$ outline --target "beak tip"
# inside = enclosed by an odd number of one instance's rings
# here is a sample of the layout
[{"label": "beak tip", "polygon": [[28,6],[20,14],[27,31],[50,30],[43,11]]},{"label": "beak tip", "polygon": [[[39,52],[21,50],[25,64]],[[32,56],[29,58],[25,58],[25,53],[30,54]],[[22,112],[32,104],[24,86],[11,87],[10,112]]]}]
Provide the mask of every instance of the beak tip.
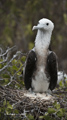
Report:
[{"label": "beak tip", "polygon": [[35,30],[35,26],[33,26],[32,31]]}]

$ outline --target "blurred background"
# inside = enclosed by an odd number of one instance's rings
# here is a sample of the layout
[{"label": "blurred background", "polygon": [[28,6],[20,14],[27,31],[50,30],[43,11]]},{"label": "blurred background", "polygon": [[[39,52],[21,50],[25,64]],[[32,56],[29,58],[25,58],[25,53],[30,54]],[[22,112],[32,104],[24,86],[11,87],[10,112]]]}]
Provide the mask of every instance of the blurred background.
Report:
[{"label": "blurred background", "polygon": [[12,47],[13,45],[17,45],[18,50],[20,50],[25,53],[29,51],[29,50],[33,48],[34,44],[35,37],[36,33],[36,31],[32,31],[32,27],[38,23],[39,19],[43,18],[47,18],[53,21],[55,25],[55,27],[52,36],[52,45],[51,43],[52,50],[56,52],[58,60],[59,66],[59,70],[64,70],[67,74],[67,0],[0,0],[0,47],[3,47],[4,49],[8,47]]}]

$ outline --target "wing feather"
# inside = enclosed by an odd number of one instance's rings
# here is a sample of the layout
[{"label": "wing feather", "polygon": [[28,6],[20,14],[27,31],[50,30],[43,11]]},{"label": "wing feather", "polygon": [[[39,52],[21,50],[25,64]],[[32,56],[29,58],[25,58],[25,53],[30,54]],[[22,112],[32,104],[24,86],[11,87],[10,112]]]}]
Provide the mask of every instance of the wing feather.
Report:
[{"label": "wing feather", "polygon": [[36,55],[34,51],[33,50],[29,52],[26,62],[25,71],[24,76],[24,80],[25,86],[28,91],[29,87],[30,89],[31,87],[32,76],[35,69],[36,63]]},{"label": "wing feather", "polygon": [[57,81],[57,58],[55,53],[53,52],[51,52],[48,56],[47,63],[48,61],[48,69],[50,76],[50,80],[49,89],[52,90],[56,87]]}]

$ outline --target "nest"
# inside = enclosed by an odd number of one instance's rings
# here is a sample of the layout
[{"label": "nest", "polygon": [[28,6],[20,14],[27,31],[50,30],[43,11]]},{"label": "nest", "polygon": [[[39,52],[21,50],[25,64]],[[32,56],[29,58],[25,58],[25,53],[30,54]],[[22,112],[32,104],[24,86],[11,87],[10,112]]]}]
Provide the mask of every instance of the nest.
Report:
[{"label": "nest", "polygon": [[[23,117],[21,118],[25,118],[26,114],[32,114],[34,116],[35,120],[37,120],[39,116],[41,116],[45,114],[45,111],[46,113],[49,106],[50,108],[55,101],[60,102],[62,108],[63,107],[67,107],[67,103],[66,102],[64,105],[63,100],[66,99],[67,99],[67,94],[64,91],[65,90],[60,91],[59,89],[59,91],[55,90],[52,95],[50,95],[46,96],[44,93],[42,94],[37,93],[35,94],[30,93],[24,89],[21,90],[8,88],[0,86],[0,100],[1,104],[4,99],[6,99],[6,101],[10,101],[9,102],[13,107],[13,109],[17,109],[19,112],[19,114]],[[65,93],[65,97],[64,99],[63,93],[64,94]],[[61,93],[62,93],[61,95],[60,93]],[[59,97],[59,93],[60,95]]]}]

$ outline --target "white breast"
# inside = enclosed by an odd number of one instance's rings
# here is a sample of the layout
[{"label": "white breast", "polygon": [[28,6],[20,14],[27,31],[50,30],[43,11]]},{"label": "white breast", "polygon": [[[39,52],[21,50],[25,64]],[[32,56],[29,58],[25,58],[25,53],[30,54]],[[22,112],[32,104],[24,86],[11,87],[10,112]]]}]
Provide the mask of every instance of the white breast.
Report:
[{"label": "white breast", "polygon": [[49,86],[49,81],[48,83],[49,80],[44,72],[43,68],[41,68],[37,73],[34,80],[33,78],[32,81],[32,86],[34,91],[37,92],[43,92],[47,91]]},{"label": "white breast", "polygon": [[[43,50],[38,54],[36,51],[37,55],[37,61],[36,66],[37,64],[36,68],[38,69],[34,72],[33,76],[34,76],[32,79],[32,85],[33,91],[38,92],[44,92],[48,90],[49,84],[49,78],[47,78],[45,69],[46,67],[46,63],[48,51],[46,49],[45,53]],[[42,55],[41,53],[42,51]],[[43,56],[43,54],[44,54],[44,55]]]}]

